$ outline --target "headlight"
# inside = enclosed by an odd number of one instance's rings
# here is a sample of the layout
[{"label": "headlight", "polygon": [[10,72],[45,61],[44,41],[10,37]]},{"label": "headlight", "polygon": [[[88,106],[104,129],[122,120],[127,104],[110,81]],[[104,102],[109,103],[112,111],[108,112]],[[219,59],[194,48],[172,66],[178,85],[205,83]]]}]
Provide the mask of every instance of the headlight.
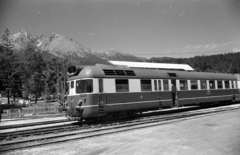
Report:
[{"label": "headlight", "polygon": [[78,106],[81,106],[83,102],[84,101],[80,100],[78,102]]}]

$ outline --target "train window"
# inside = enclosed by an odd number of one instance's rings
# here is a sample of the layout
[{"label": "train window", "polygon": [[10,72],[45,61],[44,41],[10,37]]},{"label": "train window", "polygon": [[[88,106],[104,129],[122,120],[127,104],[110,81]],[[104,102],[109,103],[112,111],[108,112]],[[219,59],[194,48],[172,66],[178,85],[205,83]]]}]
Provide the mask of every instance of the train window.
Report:
[{"label": "train window", "polygon": [[229,81],[224,81],[225,87],[225,89],[229,89],[230,88],[230,84]]},{"label": "train window", "polygon": [[232,81],[232,89],[236,88],[235,87],[235,81]]},{"label": "train window", "polygon": [[115,80],[116,88],[116,92],[129,92],[129,83],[127,79],[117,79]]},{"label": "train window", "polygon": [[157,90],[157,80],[154,80],[154,86],[156,92]]},{"label": "train window", "polygon": [[197,89],[198,89],[198,85],[197,80],[191,80],[191,88],[192,90]]},{"label": "train window", "polygon": [[215,81],[211,80],[210,79],[209,84],[210,89],[215,89]]},{"label": "train window", "polygon": [[102,93],[103,91],[103,79],[99,79],[99,92]]},{"label": "train window", "polygon": [[151,80],[141,80],[141,91],[151,91],[152,90],[151,85]]},{"label": "train window", "polygon": [[74,81],[71,81],[71,88],[74,88]]},{"label": "train window", "polygon": [[178,77],[176,73],[168,73],[168,76],[171,77]]},{"label": "train window", "polygon": [[91,93],[93,90],[93,80],[87,79],[89,80],[80,80],[76,81],[76,93]]},{"label": "train window", "polygon": [[206,80],[202,80],[200,81],[201,87],[201,89],[207,89],[207,81]]},{"label": "train window", "polygon": [[164,91],[168,91],[169,89],[169,81],[167,80],[163,80],[163,85]]},{"label": "train window", "polygon": [[218,89],[223,89],[223,86],[222,81],[217,81]]},{"label": "train window", "polygon": [[161,80],[158,80],[158,88],[160,92],[162,89],[161,90],[162,86]]},{"label": "train window", "polygon": [[179,81],[180,83],[180,90],[188,90],[187,80],[181,80]]}]

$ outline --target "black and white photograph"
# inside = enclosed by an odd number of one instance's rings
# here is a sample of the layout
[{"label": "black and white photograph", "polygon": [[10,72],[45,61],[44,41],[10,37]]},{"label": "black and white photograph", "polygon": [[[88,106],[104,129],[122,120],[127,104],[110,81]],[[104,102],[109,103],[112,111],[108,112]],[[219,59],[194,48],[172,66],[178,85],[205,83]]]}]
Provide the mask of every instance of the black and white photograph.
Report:
[{"label": "black and white photograph", "polygon": [[0,154],[5,155],[240,155],[240,0],[0,0]]}]

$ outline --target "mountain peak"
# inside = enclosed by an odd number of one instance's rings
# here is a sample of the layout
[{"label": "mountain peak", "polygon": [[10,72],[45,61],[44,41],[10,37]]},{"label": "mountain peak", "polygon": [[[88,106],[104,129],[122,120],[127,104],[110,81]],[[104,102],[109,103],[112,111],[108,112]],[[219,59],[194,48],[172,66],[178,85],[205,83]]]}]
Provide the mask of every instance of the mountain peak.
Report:
[{"label": "mountain peak", "polygon": [[20,33],[25,34],[26,34],[28,33],[24,30],[26,29],[22,29],[20,32]]},{"label": "mountain peak", "polygon": [[54,32],[52,32],[48,35],[54,37],[60,36],[60,35]]},{"label": "mountain peak", "polygon": [[12,39],[16,42],[16,41],[20,40],[25,42],[29,39],[32,38],[32,35],[24,30],[23,28],[21,31],[17,33],[12,35],[11,38]]},{"label": "mountain peak", "polygon": [[21,37],[27,38],[31,38],[33,36],[31,34],[26,31],[24,30],[26,29],[22,29],[20,32]]}]

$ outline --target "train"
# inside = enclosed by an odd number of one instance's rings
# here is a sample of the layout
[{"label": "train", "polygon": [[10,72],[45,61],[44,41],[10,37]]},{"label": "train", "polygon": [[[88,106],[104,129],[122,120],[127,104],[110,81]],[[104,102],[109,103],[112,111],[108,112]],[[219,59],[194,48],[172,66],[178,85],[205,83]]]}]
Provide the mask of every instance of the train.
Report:
[{"label": "train", "polygon": [[66,110],[66,116],[71,119],[76,118],[80,120],[109,120],[124,117],[130,117],[143,112],[168,108],[187,106],[199,106],[208,107],[214,104],[229,104],[240,100],[240,76],[231,74],[219,73],[210,73],[190,71],[170,70],[150,69],[132,68],[121,66],[116,66],[100,64],[97,64],[92,66],[70,66],[67,70],[68,78],[67,82],[68,88],[67,100],[65,104]]}]

